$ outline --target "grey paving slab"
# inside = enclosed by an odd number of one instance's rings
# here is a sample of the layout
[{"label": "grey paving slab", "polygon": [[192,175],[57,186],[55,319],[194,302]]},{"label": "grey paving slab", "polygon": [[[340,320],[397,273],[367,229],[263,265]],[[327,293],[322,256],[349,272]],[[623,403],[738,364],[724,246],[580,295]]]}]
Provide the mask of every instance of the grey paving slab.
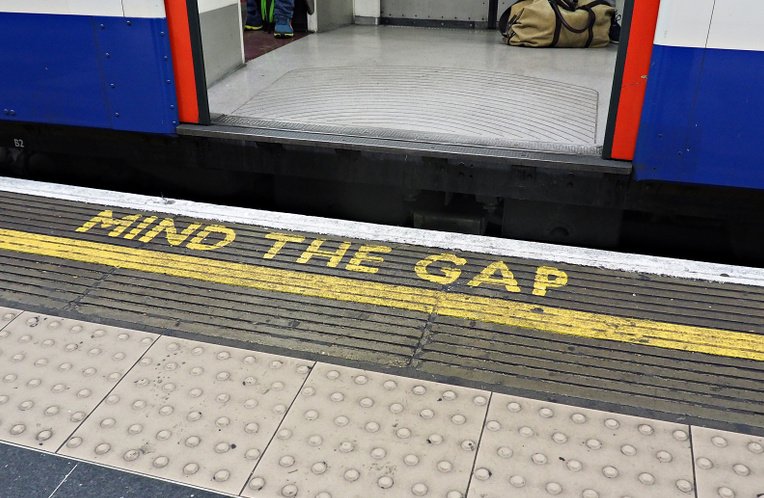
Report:
[{"label": "grey paving slab", "polygon": [[[149,498],[153,497],[170,498],[222,498],[227,495],[215,493],[135,474],[83,462],[74,462],[76,467],[50,498]],[[71,460],[60,460],[71,462]]]},{"label": "grey paving slab", "polygon": [[155,497],[174,498],[218,498],[222,495],[111,469],[46,453],[0,443],[0,496],[7,498],[133,498]]},{"label": "grey paving slab", "polygon": [[488,392],[319,363],[314,370],[242,493],[248,497],[306,496],[324,498],[434,496],[457,498],[465,496],[477,445],[490,396]]},{"label": "grey paving slab", "polygon": [[276,430],[311,369],[312,362],[163,336],[146,354],[131,372],[60,450],[61,454],[224,493],[238,493]]},{"label": "grey paving slab", "polygon": [[76,465],[77,462],[23,448],[0,443],[0,495],[10,498],[15,497],[21,498],[32,497],[50,497]]},{"label": "grey paving slab", "polygon": [[698,498],[759,498],[764,496],[764,437],[756,437],[743,434],[698,427],[692,427],[692,437]]},{"label": "grey paving slab", "polygon": [[586,409],[498,394],[494,393],[481,441],[469,494],[469,498],[484,498],[562,496],[589,498],[632,497],[686,498],[694,495],[693,474],[689,426]]},{"label": "grey paving slab", "polygon": [[0,332],[0,440],[54,452],[113,388],[156,340],[157,335],[25,312]]}]

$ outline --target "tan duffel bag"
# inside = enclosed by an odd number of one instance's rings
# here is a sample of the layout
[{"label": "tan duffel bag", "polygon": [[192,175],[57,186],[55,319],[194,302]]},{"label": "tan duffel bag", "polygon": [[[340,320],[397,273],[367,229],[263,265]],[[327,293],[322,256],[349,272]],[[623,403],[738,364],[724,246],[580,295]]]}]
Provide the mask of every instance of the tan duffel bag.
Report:
[{"label": "tan duffel bag", "polygon": [[617,10],[606,0],[520,0],[509,9],[508,20],[504,38],[508,45],[534,47],[606,47],[610,42],[609,31]]}]

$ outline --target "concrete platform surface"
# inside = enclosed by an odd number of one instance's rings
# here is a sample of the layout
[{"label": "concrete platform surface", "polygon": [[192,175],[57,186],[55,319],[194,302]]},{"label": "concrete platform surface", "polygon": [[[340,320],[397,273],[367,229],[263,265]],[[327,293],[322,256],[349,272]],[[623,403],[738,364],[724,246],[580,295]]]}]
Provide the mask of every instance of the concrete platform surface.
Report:
[{"label": "concrete platform surface", "polygon": [[576,491],[570,496],[609,496],[616,491],[643,496],[757,496],[762,481],[761,438],[764,434],[764,270],[305,217],[9,179],[0,180],[0,366],[0,440],[232,496],[355,496],[355,488],[387,496],[509,496],[546,496]]}]

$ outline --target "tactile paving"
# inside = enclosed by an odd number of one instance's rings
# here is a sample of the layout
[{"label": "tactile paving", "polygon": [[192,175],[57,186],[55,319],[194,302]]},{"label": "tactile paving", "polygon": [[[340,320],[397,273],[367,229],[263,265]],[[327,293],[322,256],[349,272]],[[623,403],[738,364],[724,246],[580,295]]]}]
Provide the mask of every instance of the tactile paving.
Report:
[{"label": "tactile paving", "polygon": [[24,312],[0,332],[0,440],[54,452],[114,387],[156,339],[157,335]]},{"label": "tactile paving", "polygon": [[162,336],[122,382],[65,444],[60,453],[86,460],[220,492],[236,494],[240,491],[311,370],[312,362]]},{"label": "tactile paving", "polygon": [[764,496],[764,438],[704,428],[692,427],[693,452],[695,459],[695,470],[697,485],[697,498],[759,498]]},{"label": "tactile paving", "polygon": [[473,498],[537,497],[556,496],[591,498],[686,498],[694,496],[692,461],[688,426],[502,395],[494,394],[492,399],[473,474],[469,496]]},{"label": "tactile paving", "polygon": [[481,430],[490,397],[486,391],[457,387],[324,364],[318,364],[277,433],[242,494],[249,497],[371,498],[378,497],[430,497],[457,498],[465,496]]},{"label": "tactile paving", "polygon": [[1,330],[16,318],[21,312],[17,310],[9,308],[0,307],[0,330]]}]

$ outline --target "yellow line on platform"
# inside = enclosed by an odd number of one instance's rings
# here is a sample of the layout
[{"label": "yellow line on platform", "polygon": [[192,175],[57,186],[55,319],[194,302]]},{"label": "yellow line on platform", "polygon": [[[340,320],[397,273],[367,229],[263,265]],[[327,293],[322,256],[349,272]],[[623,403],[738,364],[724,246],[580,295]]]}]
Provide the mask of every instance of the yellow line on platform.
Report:
[{"label": "yellow line on platform", "polygon": [[276,292],[428,313],[436,313],[442,316],[486,322],[556,334],[614,341],[759,361],[764,360],[764,335],[613,316],[485,297],[296,271],[139,249],[62,237],[48,236],[0,228],[0,250],[50,257],[137,271]]}]

